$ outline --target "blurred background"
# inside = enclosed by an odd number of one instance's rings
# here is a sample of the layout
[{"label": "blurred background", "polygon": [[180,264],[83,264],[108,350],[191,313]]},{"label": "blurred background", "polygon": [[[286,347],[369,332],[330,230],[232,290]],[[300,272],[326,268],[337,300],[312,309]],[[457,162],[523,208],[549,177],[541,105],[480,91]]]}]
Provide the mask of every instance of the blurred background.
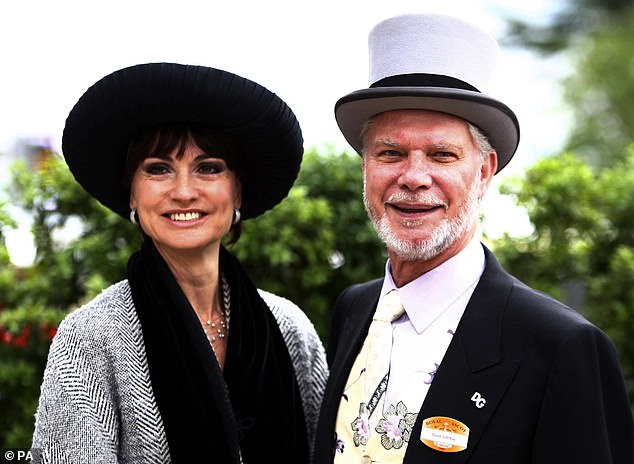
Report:
[{"label": "blurred background", "polygon": [[496,95],[518,114],[522,131],[521,145],[511,164],[497,178],[485,201],[482,223],[483,239],[512,274],[572,305],[608,333],[618,348],[634,405],[634,219],[634,1],[619,0],[583,0],[535,1],[525,6],[511,0],[429,2],[408,0],[391,0],[388,6],[353,0],[304,3],[278,0],[230,2],[196,1],[20,1],[0,5],[0,278],[0,448],[29,447],[40,382],[50,342],[61,319],[112,283],[124,278],[127,260],[140,244],[137,230],[95,202],[76,185],[62,160],[61,136],[66,116],[81,94],[98,79],[117,69],[142,62],[170,61],[223,68],[253,79],[277,93],[294,109],[303,127],[306,151],[301,173],[288,198],[266,215],[246,223],[243,237],[231,249],[249,270],[257,285],[295,301],[309,316],[326,342],[330,306],[339,292],[349,284],[382,276],[386,256],[363,211],[360,162],[338,131],[333,114],[334,101],[348,92],[367,87],[367,33],[378,20],[401,13],[434,11],[464,17],[492,31],[502,45]]}]

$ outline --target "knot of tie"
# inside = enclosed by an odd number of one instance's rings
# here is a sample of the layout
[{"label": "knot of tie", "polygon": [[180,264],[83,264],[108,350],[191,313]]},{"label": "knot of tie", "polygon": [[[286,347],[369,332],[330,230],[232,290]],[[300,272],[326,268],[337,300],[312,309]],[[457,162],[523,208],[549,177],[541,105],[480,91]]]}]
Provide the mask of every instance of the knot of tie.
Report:
[{"label": "knot of tie", "polygon": [[379,300],[376,311],[373,318],[375,320],[391,323],[393,321],[397,319],[404,313],[404,309],[397,291],[395,290],[391,290]]}]

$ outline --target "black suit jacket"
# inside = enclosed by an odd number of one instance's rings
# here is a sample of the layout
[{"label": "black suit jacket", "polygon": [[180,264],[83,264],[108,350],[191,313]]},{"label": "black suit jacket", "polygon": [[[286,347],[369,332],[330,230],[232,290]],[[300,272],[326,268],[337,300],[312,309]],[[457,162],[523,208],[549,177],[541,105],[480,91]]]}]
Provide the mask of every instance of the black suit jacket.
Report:
[{"label": "black suit jacket", "polygon": [[[526,286],[504,271],[490,252],[485,248],[486,264],[484,272],[470,300],[420,411],[407,446],[404,463],[535,464],[587,463],[592,464],[634,464],[634,425],[616,349],[606,335],[576,312],[557,301]],[[322,407],[315,448],[315,464],[332,463],[335,423],[340,397],[351,366],[361,347],[378,300],[382,279],[350,287],[341,294],[334,305],[328,347],[328,360],[331,371]],[[468,447],[461,452],[445,453],[431,449],[419,440],[422,420],[434,416],[446,416],[460,421],[470,428]],[[477,391],[486,402],[480,409],[472,398]]]}]

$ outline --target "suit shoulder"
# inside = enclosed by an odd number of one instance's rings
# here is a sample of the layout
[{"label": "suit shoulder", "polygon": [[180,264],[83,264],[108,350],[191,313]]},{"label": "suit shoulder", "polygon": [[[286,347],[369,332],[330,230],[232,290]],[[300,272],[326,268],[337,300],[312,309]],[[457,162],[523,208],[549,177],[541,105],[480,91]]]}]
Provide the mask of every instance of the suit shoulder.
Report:
[{"label": "suit shoulder", "polygon": [[508,317],[516,322],[525,331],[533,329],[544,334],[558,337],[564,337],[583,332],[588,333],[603,334],[603,331],[585,317],[582,313],[549,295],[545,293],[530,287],[515,278],[508,300],[510,311]]},{"label": "suit shoulder", "polygon": [[342,291],[338,297],[338,300],[347,299],[354,299],[367,294],[369,292],[378,292],[380,288],[384,278],[378,278],[373,280],[361,283],[357,283],[349,286]]}]

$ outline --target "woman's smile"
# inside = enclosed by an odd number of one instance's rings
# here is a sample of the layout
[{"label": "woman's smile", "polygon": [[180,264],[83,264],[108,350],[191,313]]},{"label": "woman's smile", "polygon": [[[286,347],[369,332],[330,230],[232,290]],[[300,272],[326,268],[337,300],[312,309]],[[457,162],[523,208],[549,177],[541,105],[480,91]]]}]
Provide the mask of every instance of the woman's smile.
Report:
[{"label": "woman's smile", "polygon": [[201,218],[205,216],[206,214],[200,211],[189,211],[185,212],[174,212],[166,213],[164,216],[168,218],[172,221],[178,223],[187,223],[187,225],[196,221]]}]

